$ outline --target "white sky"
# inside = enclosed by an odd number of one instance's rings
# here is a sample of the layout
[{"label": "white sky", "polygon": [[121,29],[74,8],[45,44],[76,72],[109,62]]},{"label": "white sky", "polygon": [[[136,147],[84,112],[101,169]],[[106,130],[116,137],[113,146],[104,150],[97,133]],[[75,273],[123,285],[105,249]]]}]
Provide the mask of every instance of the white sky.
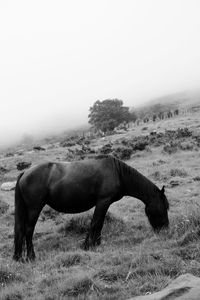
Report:
[{"label": "white sky", "polygon": [[200,87],[200,0],[92,0],[54,1],[48,0],[20,1],[0,0],[0,144],[10,141],[14,138],[19,138],[22,134],[53,131],[70,128],[77,125],[86,123],[89,109],[97,99],[116,98],[122,99],[127,106],[135,106],[154,97],[179,91]]}]

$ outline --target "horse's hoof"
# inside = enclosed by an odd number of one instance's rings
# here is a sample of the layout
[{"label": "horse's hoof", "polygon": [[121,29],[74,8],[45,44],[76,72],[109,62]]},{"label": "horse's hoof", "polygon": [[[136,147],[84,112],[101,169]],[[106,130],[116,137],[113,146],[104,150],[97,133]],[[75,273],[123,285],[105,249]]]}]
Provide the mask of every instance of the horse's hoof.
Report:
[{"label": "horse's hoof", "polygon": [[24,263],[25,261],[23,257],[18,255],[13,255],[13,260],[16,260],[14,261]]},{"label": "horse's hoof", "polygon": [[89,249],[93,250],[97,247],[95,246],[99,246],[101,242],[101,241],[96,242],[98,241],[91,243],[87,242],[82,243],[81,245],[81,249],[85,250],[86,251],[90,250]]},{"label": "horse's hoof", "polygon": [[86,242],[85,242],[81,244],[80,247],[81,249],[86,251],[90,249],[88,248],[90,248],[88,243]]},{"label": "horse's hoof", "polygon": [[35,260],[35,255],[31,255],[26,257],[26,262],[34,262]]}]

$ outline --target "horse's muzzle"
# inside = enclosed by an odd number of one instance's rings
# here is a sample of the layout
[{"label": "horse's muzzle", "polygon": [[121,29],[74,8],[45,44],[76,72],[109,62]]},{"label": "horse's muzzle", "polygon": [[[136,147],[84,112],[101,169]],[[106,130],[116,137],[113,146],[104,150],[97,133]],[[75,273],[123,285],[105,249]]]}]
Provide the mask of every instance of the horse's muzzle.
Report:
[{"label": "horse's muzzle", "polygon": [[154,227],[153,228],[154,232],[157,233],[158,233],[162,230],[167,230],[169,227],[169,221],[165,222],[164,224]]}]

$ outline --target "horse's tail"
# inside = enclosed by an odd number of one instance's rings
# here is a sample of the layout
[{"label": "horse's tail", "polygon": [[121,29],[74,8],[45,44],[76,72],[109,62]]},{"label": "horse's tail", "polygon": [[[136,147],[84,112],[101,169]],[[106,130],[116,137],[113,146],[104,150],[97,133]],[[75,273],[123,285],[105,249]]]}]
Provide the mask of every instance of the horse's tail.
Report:
[{"label": "horse's tail", "polygon": [[18,260],[21,258],[22,254],[22,252],[25,240],[25,233],[26,217],[27,213],[26,211],[26,207],[21,191],[19,184],[20,179],[23,175],[25,173],[21,173],[18,177],[15,189],[15,217],[14,236],[14,244],[15,250],[13,258],[16,260]]}]

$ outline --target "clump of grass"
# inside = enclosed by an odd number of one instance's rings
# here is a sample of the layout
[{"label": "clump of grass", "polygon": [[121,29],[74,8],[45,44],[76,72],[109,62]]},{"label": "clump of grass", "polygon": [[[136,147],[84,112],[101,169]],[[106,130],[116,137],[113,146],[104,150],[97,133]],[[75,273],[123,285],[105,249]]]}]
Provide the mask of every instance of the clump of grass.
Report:
[{"label": "clump of grass", "polygon": [[82,295],[86,295],[90,290],[93,285],[93,280],[86,274],[82,272],[81,272],[75,276],[73,276],[70,278],[62,282],[59,288],[60,290],[60,294],[65,297],[77,297]]},{"label": "clump of grass", "polygon": [[65,224],[60,226],[58,230],[59,234],[60,233],[68,234],[70,232],[72,232],[78,234],[82,234],[88,231],[90,226],[92,216],[88,213],[86,214],[75,215],[65,222]]},{"label": "clump of grass", "polygon": [[200,231],[198,230],[192,230],[187,232],[177,241],[178,243],[178,245],[183,246],[187,245],[200,239]]},{"label": "clump of grass", "polygon": [[116,225],[120,225],[123,226],[124,224],[123,220],[118,217],[112,213],[111,212],[107,212],[105,219],[105,223],[106,221],[107,225],[111,225],[114,224],[116,227]]},{"label": "clump of grass", "polygon": [[107,242],[115,237],[119,238],[119,236],[124,235],[125,237],[126,226],[125,222],[120,218],[114,214],[109,212],[106,215],[102,232],[102,236],[106,238]]},{"label": "clump of grass", "polygon": [[171,222],[169,234],[177,238],[182,237],[187,233],[189,232],[192,233],[196,232],[199,236],[200,230],[199,231],[200,225],[200,217],[199,219],[200,212],[200,208],[198,207],[194,208],[192,208],[185,214],[181,214],[180,216],[176,216],[176,218],[175,220],[171,220]]},{"label": "clump of grass", "polygon": [[99,270],[95,276],[101,280],[105,281],[106,283],[110,283],[110,284],[120,280],[125,280],[129,270],[129,266],[128,264],[122,265],[123,264],[116,266],[111,266],[102,268],[100,271]]},{"label": "clump of grass", "polygon": [[[120,299],[124,299],[125,296],[126,298],[125,293],[123,296],[123,289],[121,285],[121,282],[117,283],[112,283],[111,285],[106,283],[107,284],[105,284],[100,281],[98,284],[94,285],[94,289],[97,293],[96,292],[97,296],[95,299],[106,299],[113,300]],[[98,296],[101,295],[100,297]],[[93,289],[93,286],[92,287]]]},{"label": "clump of grass", "polygon": [[[86,214],[75,215],[65,222],[65,224],[59,227],[58,231],[59,233],[63,233],[67,235],[70,231],[71,232],[78,234],[82,234],[88,232],[91,223],[92,215],[91,213],[84,213]],[[116,232],[116,227],[119,231],[124,229],[124,221],[118,218],[113,214],[108,212],[106,215],[105,219],[104,224],[107,224],[103,227],[105,232],[105,233],[112,234],[114,233],[112,232]]]},{"label": "clump of grass", "polygon": [[71,266],[86,262],[87,260],[88,262],[89,256],[87,254],[79,252],[65,252],[61,253],[55,257],[55,265],[58,267],[65,267],[67,268]]},{"label": "clump of grass", "polygon": [[174,254],[180,257],[185,261],[194,260],[200,260],[200,246],[198,242],[196,241],[189,243],[183,246],[177,245],[179,246],[174,249],[173,248],[172,254]]},{"label": "clump of grass", "polygon": [[114,270],[109,268],[105,268],[101,270],[100,270],[97,275],[98,275],[98,277],[102,280],[110,283],[114,282],[118,280],[120,276],[120,273],[118,274],[119,273]]},{"label": "clump of grass", "polygon": [[0,291],[0,299],[3,300],[20,300],[25,299],[24,296],[24,292],[22,283],[21,285],[17,284],[13,284],[8,287],[7,287]]},{"label": "clump of grass", "polygon": [[109,253],[105,253],[101,255],[95,263],[95,265],[101,266],[101,265],[103,261],[103,265],[102,267],[98,267],[98,269],[94,277],[104,281],[108,283],[112,283],[117,281],[119,280],[123,280],[125,281],[127,275],[133,258],[133,254],[132,252],[128,253],[125,251],[117,251],[117,249],[113,250],[113,248],[112,248]]},{"label": "clump of grass", "polygon": [[37,245],[37,250],[38,250],[40,254],[40,257],[42,260],[45,254],[45,258],[47,254],[47,253],[51,253],[54,249],[55,251],[59,250],[61,251],[68,250],[70,246],[69,244],[64,241],[66,240],[57,233],[53,233],[55,234],[50,234],[41,238],[42,239],[38,239],[35,244]]},{"label": "clump of grass", "polygon": [[112,266],[120,266],[130,265],[131,260],[132,262],[133,253],[131,252],[127,252],[123,250],[114,249],[116,250],[114,252],[112,248],[109,252],[103,253],[102,254],[100,258],[100,261],[95,262],[99,265],[101,260],[104,260],[103,261],[107,267]]},{"label": "clump of grass", "polygon": [[140,279],[139,280],[143,277],[151,276],[170,277],[174,277],[181,273],[181,272],[183,268],[183,262],[181,258],[176,256],[171,257],[171,256],[160,253],[160,255],[155,255],[155,253],[148,252],[150,253],[145,253],[140,256],[141,257],[136,257],[132,262],[130,266],[129,272],[127,275],[126,280],[134,279],[136,280]]},{"label": "clump of grass", "polygon": [[7,267],[1,265],[0,268],[0,286],[5,286],[13,282],[18,281],[22,281],[22,277],[21,276],[17,274],[17,275]]},{"label": "clump of grass", "polygon": [[53,270],[53,269],[49,270],[48,269],[48,273],[37,278],[38,284],[37,286],[39,291],[40,289],[41,291],[53,289],[56,287],[57,287],[58,283],[62,281],[62,276],[57,269]]},{"label": "clump of grass", "polygon": [[196,260],[191,260],[188,264],[185,269],[185,272],[193,274],[195,276],[199,276],[200,272],[200,263]]},{"label": "clump of grass", "polygon": [[45,206],[40,215],[40,219],[43,221],[47,221],[45,220],[50,219],[55,220],[56,218],[59,214],[59,212],[55,210],[48,206]]},{"label": "clump of grass", "polygon": [[[145,275],[147,276],[138,277],[137,279],[130,280],[128,284],[129,289],[132,291],[132,296],[145,295],[151,294],[158,291],[158,290],[162,290],[166,285],[166,283],[168,283],[170,278],[167,276],[160,276],[160,274],[153,275],[149,274]],[[135,287],[133,291],[132,290],[132,286],[134,286]]]}]

